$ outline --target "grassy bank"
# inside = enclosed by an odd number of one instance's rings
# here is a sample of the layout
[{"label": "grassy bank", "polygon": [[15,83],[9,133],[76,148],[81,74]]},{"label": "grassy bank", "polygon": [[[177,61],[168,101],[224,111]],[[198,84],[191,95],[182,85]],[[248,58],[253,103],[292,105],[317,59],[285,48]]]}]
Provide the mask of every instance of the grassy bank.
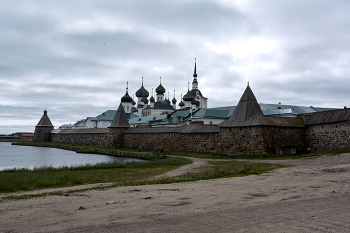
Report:
[{"label": "grassy bank", "polygon": [[23,146],[27,146],[46,147],[55,148],[74,151],[78,153],[91,153],[108,155],[112,156],[129,157],[143,159],[162,159],[166,157],[165,154],[160,154],[155,151],[143,151],[139,152],[139,151],[135,149],[131,150],[127,150],[122,148],[108,148],[104,145],[98,145],[78,144],[74,144],[47,142],[32,142],[28,141],[26,142],[12,142],[12,145]]},{"label": "grassy bank", "polygon": [[[87,191],[96,189],[101,190],[119,186],[134,186],[152,184],[164,184],[193,181],[213,179],[229,177],[253,175],[263,173],[278,168],[284,167],[283,165],[259,163],[254,163],[231,161],[225,161],[211,162],[211,166],[199,167],[196,172],[188,173],[177,177],[157,179],[147,179],[153,176],[161,174],[167,171],[190,162],[182,158],[167,158],[169,159],[138,163],[131,163],[124,166],[120,165],[115,165],[119,168],[107,168],[101,164],[102,168],[98,169],[94,166],[85,167],[78,167],[74,169],[63,168],[59,169],[47,168],[36,169],[35,171],[12,171],[0,172],[0,179],[4,177],[11,182],[18,180],[17,187],[13,187],[11,191],[20,190],[28,190],[55,187],[64,187],[74,185],[73,183],[80,184],[87,182],[117,182],[112,185],[101,187],[88,188],[75,190],[50,192],[38,194],[26,195],[14,195],[1,198],[4,199],[23,199],[51,195],[69,195],[69,193]],[[49,181],[54,178],[57,181]],[[0,186],[2,190],[3,183]],[[23,180],[24,177],[28,177]]]},{"label": "grassy bank", "polygon": [[33,170],[23,169],[14,169],[2,171],[0,173],[0,192],[10,192],[34,190],[48,188],[67,187],[76,185],[98,183],[113,182],[120,183],[137,181],[143,179],[147,179],[153,176],[159,175],[183,165],[191,163],[191,161],[183,158],[168,158],[168,159],[145,162],[133,162],[124,164],[118,163],[102,163],[95,165],[90,165],[71,167],[63,167],[59,168],[47,167],[37,168]]}]

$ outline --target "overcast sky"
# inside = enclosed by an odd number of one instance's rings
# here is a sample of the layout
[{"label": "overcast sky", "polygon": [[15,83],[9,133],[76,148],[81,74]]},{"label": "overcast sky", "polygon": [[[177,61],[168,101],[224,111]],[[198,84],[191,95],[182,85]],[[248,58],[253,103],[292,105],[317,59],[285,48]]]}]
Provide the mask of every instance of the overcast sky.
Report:
[{"label": "overcast sky", "polygon": [[162,84],[173,99],[176,89],[176,99],[180,101],[180,95],[187,92],[187,83],[193,80],[194,59],[197,58],[197,69],[199,88],[204,96],[208,98],[208,107],[214,107],[236,105],[246,87],[248,81],[259,103],[278,103],[294,105],[343,108],[350,105],[349,63],[350,59],[350,0],[299,0],[179,0],[173,1],[159,0],[76,0],[16,1],[0,0],[0,134],[21,131],[33,132],[46,107],[52,123],[57,127],[65,123],[74,123],[78,120],[97,115],[109,109],[117,109],[121,97],[125,94],[126,82],[129,81],[129,95],[133,94],[141,87],[141,77],[144,76],[144,87],[151,93],[159,84],[159,77],[162,77]]}]

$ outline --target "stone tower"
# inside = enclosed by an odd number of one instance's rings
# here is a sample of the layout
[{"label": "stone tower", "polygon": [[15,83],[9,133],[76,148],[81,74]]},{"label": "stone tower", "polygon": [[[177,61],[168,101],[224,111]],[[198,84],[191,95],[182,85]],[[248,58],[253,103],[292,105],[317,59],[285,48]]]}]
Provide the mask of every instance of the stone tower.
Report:
[{"label": "stone tower", "polygon": [[107,138],[107,145],[105,145],[109,148],[122,148],[123,146],[123,132],[125,132],[130,126],[127,119],[123,106],[120,104],[112,123],[111,124],[109,128],[109,132]]},{"label": "stone tower", "polygon": [[54,128],[47,114],[47,110],[45,108],[44,113],[44,114],[38,123],[35,128],[34,136],[32,141],[35,142],[49,142],[51,141],[51,137],[50,133]]}]

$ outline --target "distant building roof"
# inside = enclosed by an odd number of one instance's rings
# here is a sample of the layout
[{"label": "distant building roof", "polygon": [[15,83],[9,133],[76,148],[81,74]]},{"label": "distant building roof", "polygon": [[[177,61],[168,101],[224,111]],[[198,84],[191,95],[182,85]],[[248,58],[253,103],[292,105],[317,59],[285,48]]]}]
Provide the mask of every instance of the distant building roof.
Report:
[{"label": "distant building roof", "polygon": [[160,121],[153,124],[154,125],[174,125],[178,123],[183,121],[186,118],[190,117],[190,110],[181,111],[175,110],[175,111],[168,115],[163,119]]},{"label": "distant building roof", "polygon": [[154,107],[150,107],[150,105],[148,105],[145,109],[145,110],[150,109],[161,109],[168,110],[166,109],[173,110],[173,108],[169,103],[162,101],[158,101],[154,103]]},{"label": "distant building roof", "polygon": [[350,109],[346,108],[348,109],[342,109],[327,111],[319,112],[306,115],[302,116],[304,120],[305,125],[310,125],[321,124],[337,122],[346,121],[350,121]]},{"label": "distant building roof", "polygon": [[33,137],[34,135],[34,133],[29,133],[25,134],[22,134],[22,137]]},{"label": "distant building roof", "polygon": [[[88,117],[87,119],[91,121],[113,121],[115,115],[117,111],[118,110],[108,110],[95,117]],[[127,119],[130,119],[137,116],[133,113],[126,113]]]}]

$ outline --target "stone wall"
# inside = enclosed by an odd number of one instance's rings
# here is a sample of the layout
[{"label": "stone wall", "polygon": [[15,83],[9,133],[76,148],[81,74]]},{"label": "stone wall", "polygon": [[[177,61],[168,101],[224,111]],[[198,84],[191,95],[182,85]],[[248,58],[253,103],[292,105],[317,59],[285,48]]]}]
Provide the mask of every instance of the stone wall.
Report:
[{"label": "stone wall", "polygon": [[306,138],[305,127],[287,127],[267,126],[263,126],[263,135],[265,143],[266,151],[267,151],[275,153],[281,153],[277,150],[279,150],[278,146],[274,140],[272,135],[286,135],[291,137],[295,142],[297,146],[296,147],[296,153],[302,153],[306,152]]},{"label": "stone wall", "polygon": [[307,147],[312,151],[327,150],[331,150],[345,148],[350,148],[350,121],[344,121],[342,122],[333,123],[318,125],[311,125],[307,127],[306,134],[306,139]]},{"label": "stone wall", "polygon": [[127,133],[123,135],[123,144],[125,148],[137,148],[141,147],[145,149],[154,150],[158,150],[161,148],[168,150],[181,151],[200,152],[224,154],[228,155],[251,154],[263,154],[275,151],[275,144],[272,135],[277,134],[291,135],[291,136],[297,144],[296,152],[301,152],[306,151],[305,140],[305,128],[281,127],[251,126],[253,127],[243,127],[221,128],[219,133],[200,133],[202,132],[193,133]]},{"label": "stone wall", "polygon": [[34,142],[50,142],[51,140],[51,136],[50,132],[52,131],[54,127],[52,126],[36,126],[35,129],[34,136],[32,140]]},{"label": "stone wall", "polygon": [[130,134],[130,133],[123,134],[123,144],[124,148],[137,148],[141,147],[145,149],[152,150],[158,150],[162,148],[166,150],[180,151],[199,152],[210,152],[215,153],[217,149],[215,145],[217,144],[218,138],[219,133],[202,133],[197,133],[140,133],[138,134],[134,133]]},{"label": "stone wall", "polygon": [[232,155],[247,154],[264,154],[268,152],[265,145],[262,128],[261,126],[255,126],[251,127],[243,127],[225,128],[221,128],[219,137],[221,142],[217,142],[218,152],[222,154]]},{"label": "stone wall", "polygon": [[51,134],[51,141],[54,142],[67,143],[72,144],[70,143],[79,144],[92,144],[105,145],[107,142],[107,133],[54,133],[56,134]]},{"label": "stone wall", "polygon": [[[109,129],[95,129],[91,132],[87,129],[78,131],[66,130],[56,134],[51,134],[51,141],[56,142],[80,144],[99,144],[114,147],[135,148],[141,147],[150,150],[158,150],[162,148],[166,150],[214,153],[230,155],[247,154],[263,154],[271,152],[279,153],[276,143],[274,139],[273,135],[286,135],[292,138],[296,144],[295,152],[300,153],[306,152],[306,148],[310,147],[311,151],[322,150],[331,150],[341,148],[350,148],[350,124],[348,120],[345,122],[334,123],[319,125],[313,125],[306,127],[289,127],[267,126],[261,126],[222,128],[216,132],[204,132],[199,130],[191,131],[185,131],[163,128],[163,132],[155,131],[155,128],[146,128],[137,133],[123,129],[121,132],[120,129],[109,131]],[[42,130],[44,133],[35,135],[45,135],[46,130],[40,128],[35,130]],[[44,138],[37,139],[42,141],[48,139]]]},{"label": "stone wall", "polygon": [[123,132],[124,132],[129,128],[127,127],[111,127],[110,129],[109,127],[109,132],[107,136],[107,140],[106,145],[107,148],[122,148],[124,147],[123,142]]}]

